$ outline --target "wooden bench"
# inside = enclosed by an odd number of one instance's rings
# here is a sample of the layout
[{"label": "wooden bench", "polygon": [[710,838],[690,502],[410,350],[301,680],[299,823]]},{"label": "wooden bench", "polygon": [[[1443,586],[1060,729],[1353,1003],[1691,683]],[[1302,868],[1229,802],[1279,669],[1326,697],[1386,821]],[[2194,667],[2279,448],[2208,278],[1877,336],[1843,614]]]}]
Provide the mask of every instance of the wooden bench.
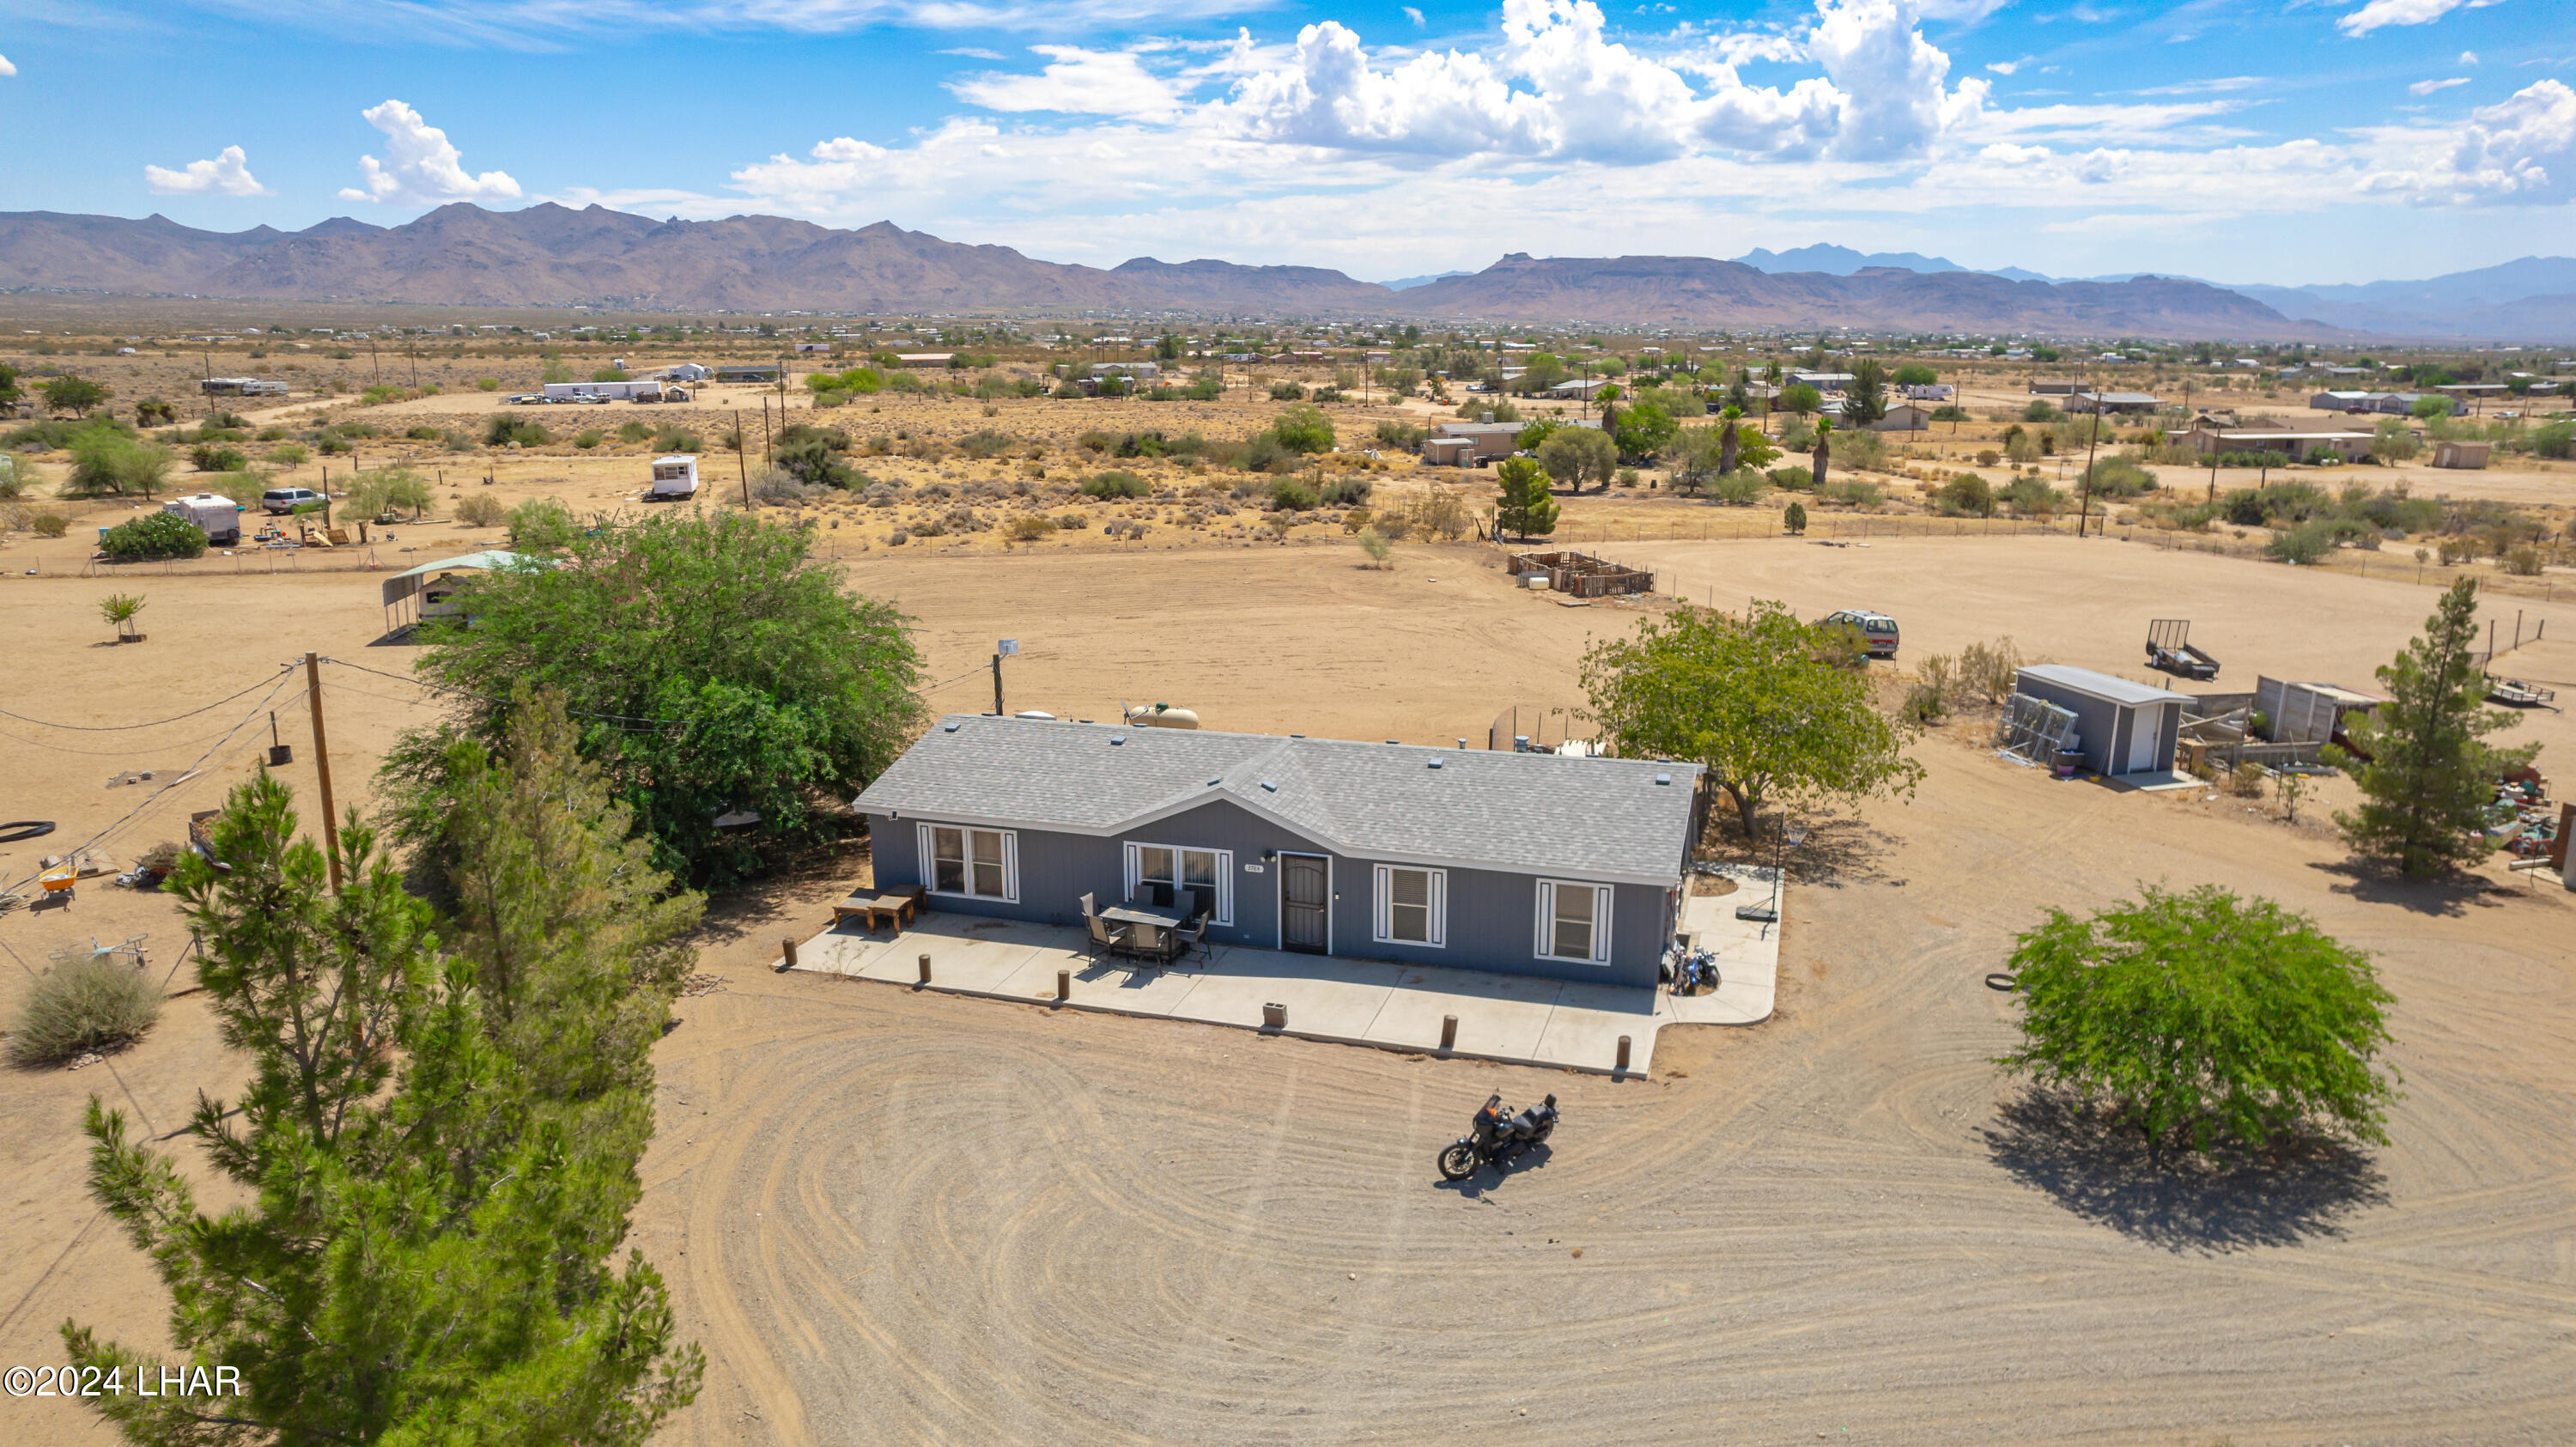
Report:
[{"label": "wooden bench", "polygon": [[875,933],[881,920],[898,930],[917,916],[924,898],[924,891],[917,885],[891,891],[872,893],[855,891],[831,908],[835,927],[852,917],[863,917],[868,932]]}]

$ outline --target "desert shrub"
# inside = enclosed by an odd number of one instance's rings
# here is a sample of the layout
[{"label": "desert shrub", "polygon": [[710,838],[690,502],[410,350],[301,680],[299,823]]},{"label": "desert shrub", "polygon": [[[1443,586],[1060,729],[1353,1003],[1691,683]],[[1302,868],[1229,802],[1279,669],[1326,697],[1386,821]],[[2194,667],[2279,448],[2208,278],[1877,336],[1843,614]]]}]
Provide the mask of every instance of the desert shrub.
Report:
[{"label": "desert shrub", "polygon": [[543,425],[528,417],[501,413],[494,416],[487,425],[484,437],[487,446],[501,447],[515,442],[523,448],[541,446],[552,439]]},{"label": "desert shrub", "polygon": [[76,949],[57,956],[55,964],[33,983],[20,1007],[10,1035],[9,1050],[13,1062],[25,1066],[49,1064],[138,1039],[156,1021],[159,1007],[158,991],[141,972],[109,955]]},{"label": "desert shrub", "polygon": [[899,485],[888,481],[870,482],[862,491],[861,499],[870,508],[883,508],[890,507],[901,498],[903,490]]},{"label": "desert shrub", "polygon": [[40,537],[49,538],[59,538],[66,535],[70,520],[63,514],[52,512],[38,513],[30,522],[30,529]]},{"label": "desert shrub", "polygon": [[247,466],[247,458],[241,450],[231,446],[201,443],[191,449],[190,456],[193,468],[200,472],[238,472]]},{"label": "desert shrub", "polygon": [[1324,505],[1345,506],[1364,503],[1369,500],[1372,490],[1372,482],[1367,476],[1345,475],[1325,480],[1318,490],[1319,501]]},{"label": "desert shrub", "polygon": [[488,493],[478,493],[461,498],[454,509],[454,519],[462,525],[479,528],[496,526],[502,522],[507,512],[499,498]]},{"label": "desert shrub", "polygon": [[22,496],[25,488],[26,478],[15,459],[4,453],[0,453],[0,499],[13,499]]},{"label": "desert shrub", "polygon": [[604,439],[602,432],[597,429],[585,429],[574,435],[573,445],[584,450],[596,449]]},{"label": "desert shrub", "polygon": [[653,438],[652,444],[655,450],[666,453],[696,453],[702,450],[701,440],[697,435],[679,427],[667,425]]},{"label": "desert shrub", "polygon": [[1991,704],[2001,704],[2017,687],[2017,674],[2025,661],[2015,641],[2007,636],[1991,644],[1972,642],[1963,648],[1958,658],[1956,674],[1959,687]]},{"label": "desert shrub", "polygon": [[1792,534],[1802,533],[1808,525],[1808,516],[1802,503],[1793,500],[1783,509],[1783,525],[1785,530]]},{"label": "desert shrub", "polygon": [[1018,541],[1035,541],[1045,538],[1058,530],[1054,519],[1045,516],[1033,514],[1023,514],[1011,518],[1005,527],[1005,536]]},{"label": "desert shrub", "polygon": [[828,487],[846,490],[865,482],[842,457],[829,438],[810,434],[777,444],[772,450],[773,470],[784,474],[806,487]]},{"label": "desert shrub", "polygon": [[266,454],[266,461],[290,468],[302,465],[311,459],[311,451],[301,443],[285,442],[270,448]]},{"label": "desert shrub", "polygon": [[206,534],[192,523],[172,514],[155,512],[143,515],[109,529],[101,539],[100,547],[112,560],[127,561],[198,557],[207,547]]},{"label": "desert shrub", "polygon": [[1015,449],[1016,441],[1010,435],[991,429],[980,429],[958,439],[955,445],[960,453],[970,458],[982,460],[1006,454]]},{"label": "desert shrub", "polygon": [[409,440],[437,440],[441,434],[437,427],[424,424],[407,429],[402,436]]},{"label": "desert shrub", "polygon": [[2065,495],[2034,472],[2017,476],[1998,493],[1999,500],[2019,516],[2044,518],[2052,516],[2064,503]]},{"label": "desert shrub", "polygon": [[498,377],[486,376],[476,378],[475,385],[478,390],[485,392],[494,392],[499,390],[501,386],[501,381]]},{"label": "desert shrub", "polygon": [[783,504],[807,501],[822,495],[826,490],[823,486],[806,482],[782,468],[772,467],[753,477],[750,484],[753,497],[758,503]]},{"label": "desert shrub", "polygon": [[2057,407],[2043,398],[2030,401],[2023,409],[2020,416],[2023,421],[2039,423],[2057,420],[2061,415]]},{"label": "desert shrub", "polygon": [[86,428],[69,445],[75,463],[65,491],[68,496],[139,495],[148,498],[159,489],[173,461],[169,449],[157,443],[141,441],[121,432],[102,428]]},{"label": "desert shrub", "polygon": [[2506,572],[2518,576],[2538,576],[2543,573],[2547,557],[2536,547],[2526,544],[2512,547],[2505,552],[2502,561]]},{"label": "desert shrub", "polygon": [[2565,459],[2576,456],[2576,421],[2559,421],[2537,429],[2530,436],[2527,444],[2534,455],[2546,458]]},{"label": "desert shrub", "polygon": [[1986,448],[1981,450],[1974,456],[1977,463],[1982,466],[1995,466],[2002,460],[2002,454],[1994,448]]},{"label": "desert shrub", "polygon": [[1997,509],[1997,498],[1991,485],[1983,478],[1975,474],[1963,474],[1943,484],[1934,495],[1940,509],[1944,514],[1992,517]]},{"label": "desert shrub", "polygon": [[622,442],[630,444],[644,441],[652,435],[653,429],[651,425],[639,419],[626,421],[618,429],[618,436]]},{"label": "desert shrub", "polygon": [[1151,487],[1140,478],[1129,472],[1114,470],[1101,473],[1083,482],[1079,490],[1085,496],[1102,499],[1125,498],[1143,498],[1150,495]]},{"label": "desert shrub", "polygon": [[416,518],[434,507],[435,497],[430,482],[409,468],[384,468],[361,473],[352,481],[348,494],[350,513],[360,517],[374,517],[400,509],[410,510]]},{"label": "desert shrub", "polygon": [[1804,491],[1812,485],[1813,477],[1811,468],[1803,466],[1784,465],[1769,469],[1763,476],[1772,486],[1793,491]]},{"label": "desert shrub", "polygon": [[1429,434],[1425,429],[1399,421],[1390,420],[1377,423],[1375,435],[1380,446],[1409,449],[1416,449]]},{"label": "desert shrub", "polygon": [[1856,480],[1844,479],[1829,481],[1820,495],[1825,500],[1863,509],[1878,507],[1883,499],[1878,484]]},{"label": "desert shrub", "polygon": [[1103,525],[1103,533],[1113,538],[1124,539],[1140,538],[1149,531],[1149,525],[1141,521],[1122,519],[1111,521]]},{"label": "desert shrub", "polygon": [[2097,459],[2087,471],[2092,494],[2096,497],[2124,498],[2155,490],[2158,485],[2153,475],[2134,458],[2124,455],[2116,455]]},{"label": "desert shrub", "polygon": [[1317,491],[1299,478],[1280,478],[1271,485],[1270,499],[1273,510],[1283,512],[1294,512],[1310,510],[1318,506],[1321,500]]},{"label": "desert shrub", "polygon": [[1922,659],[1917,668],[1917,678],[1909,687],[1904,706],[1905,713],[1916,722],[1926,724],[1935,722],[1949,714],[1953,694],[1958,686],[1955,664],[1947,655],[1931,655]]},{"label": "desert shrub", "polygon": [[1269,395],[1272,400],[1283,401],[1295,401],[1304,399],[1307,391],[1302,384],[1293,380],[1283,380],[1272,384],[1269,390]]},{"label": "desert shrub", "polygon": [[1392,550],[1389,540],[1373,528],[1364,527],[1358,532],[1357,542],[1369,561],[1367,566],[1381,568],[1388,566]]},{"label": "desert shrub", "polygon": [[941,515],[939,522],[945,532],[964,533],[988,530],[992,526],[991,521],[967,505],[957,504]]},{"label": "desert shrub", "polygon": [[1274,421],[1267,432],[1284,448],[1300,454],[1318,454],[1331,451],[1335,443],[1335,429],[1329,418],[1313,405],[1299,405],[1285,409]]},{"label": "desert shrub", "polygon": [[2321,561],[2334,547],[2336,530],[2331,522],[2322,519],[2300,523],[2275,533],[2266,545],[2266,556],[2286,564],[2311,565]]},{"label": "desert shrub", "polygon": [[505,518],[510,534],[511,547],[518,551],[539,553],[556,551],[569,546],[583,531],[565,505],[553,499],[530,499],[511,508]]},{"label": "desert shrub", "polygon": [[1241,454],[1240,467],[1249,472],[1279,472],[1293,469],[1299,463],[1299,454],[1282,444],[1278,438],[1269,432],[1262,432],[1248,440]]}]

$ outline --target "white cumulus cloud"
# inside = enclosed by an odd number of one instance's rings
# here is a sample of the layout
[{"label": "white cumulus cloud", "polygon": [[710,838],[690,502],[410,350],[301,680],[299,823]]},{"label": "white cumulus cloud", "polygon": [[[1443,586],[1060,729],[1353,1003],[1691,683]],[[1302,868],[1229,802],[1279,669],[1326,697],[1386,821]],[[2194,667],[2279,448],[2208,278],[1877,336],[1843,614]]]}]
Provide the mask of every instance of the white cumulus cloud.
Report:
[{"label": "white cumulus cloud", "polygon": [[0,55],[0,78],[13,77],[18,74],[17,67],[4,55]]},{"label": "white cumulus cloud", "polygon": [[501,170],[472,175],[463,168],[461,154],[440,128],[429,126],[419,112],[398,99],[390,99],[362,113],[364,118],[387,137],[387,161],[368,154],[360,158],[364,188],[344,188],[339,194],[342,199],[406,205],[436,205],[456,201],[484,201],[519,198],[520,183]]},{"label": "white cumulus cloud", "polygon": [[2339,18],[2336,27],[2348,36],[2359,38],[2385,27],[2429,24],[2461,8],[2483,8],[2502,0],[2371,0],[2368,4]]},{"label": "white cumulus cloud", "polygon": [[2425,96],[2450,88],[2467,84],[2469,80],[2465,77],[2452,77],[2441,79],[2426,80],[2410,84],[2408,88],[2409,93],[2416,96]]},{"label": "white cumulus cloud", "polygon": [[1059,45],[1032,46],[1034,52],[1051,58],[1039,75],[986,73],[948,84],[948,88],[962,99],[987,109],[1010,112],[1038,111],[1167,120],[1178,113],[1180,98],[1170,83],[1145,69],[1138,55],[1128,52],[1106,52]]},{"label": "white cumulus cloud", "polygon": [[143,169],[150,189],[154,194],[249,196],[273,194],[253,177],[247,168],[245,148],[235,145],[226,147],[214,158],[191,161],[178,171],[148,164]]},{"label": "white cumulus cloud", "polygon": [[2381,151],[2402,158],[2404,163],[2368,173],[2360,184],[2363,191],[2397,195],[2421,205],[2552,205],[2576,199],[2576,90],[2555,78],[2537,82],[2497,104],[2473,110],[2467,120],[2450,127],[2388,128],[2374,133]]}]

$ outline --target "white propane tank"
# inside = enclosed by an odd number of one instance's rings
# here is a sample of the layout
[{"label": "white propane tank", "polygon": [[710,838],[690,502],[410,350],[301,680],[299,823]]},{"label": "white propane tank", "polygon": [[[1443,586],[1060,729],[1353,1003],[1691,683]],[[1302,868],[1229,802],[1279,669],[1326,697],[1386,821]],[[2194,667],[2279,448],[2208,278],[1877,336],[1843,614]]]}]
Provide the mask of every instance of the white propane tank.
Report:
[{"label": "white propane tank", "polygon": [[1137,726],[1196,730],[1200,725],[1199,716],[1193,711],[1158,703],[1151,705],[1136,705],[1127,710],[1127,722]]}]

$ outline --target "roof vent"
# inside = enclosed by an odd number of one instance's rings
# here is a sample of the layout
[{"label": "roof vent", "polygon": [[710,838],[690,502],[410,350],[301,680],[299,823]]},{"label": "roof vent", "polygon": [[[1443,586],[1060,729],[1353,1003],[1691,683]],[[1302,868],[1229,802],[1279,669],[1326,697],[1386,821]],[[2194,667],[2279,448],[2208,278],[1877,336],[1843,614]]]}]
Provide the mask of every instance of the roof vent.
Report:
[{"label": "roof vent", "polygon": [[1303,739],[1307,735],[1300,733],[1293,733],[1288,736],[1293,739]]},{"label": "roof vent", "polygon": [[1123,745],[1127,740],[1127,736],[1123,734],[1113,734],[1109,741],[1112,746]]},{"label": "roof vent", "polygon": [[1443,760],[1438,757],[1433,757],[1428,762],[1428,767],[1432,769],[1440,769],[1443,765]]},{"label": "roof vent", "polygon": [[1222,785],[1222,776],[1217,777],[1213,777],[1207,781],[1209,787],[1216,787]]},{"label": "roof vent", "polygon": [[1384,741],[1390,745],[1396,745],[1400,744],[1400,740],[1391,738]]},{"label": "roof vent", "polygon": [[1668,773],[1658,773],[1655,777],[1655,783],[1660,786],[1668,786],[1671,782],[1671,775]]},{"label": "roof vent", "polygon": [[1278,786],[1273,781],[1264,780],[1260,782],[1259,787],[1265,791],[1276,793]]},{"label": "roof vent", "polygon": [[958,731],[962,725],[962,721],[956,720],[948,721],[944,726],[944,731],[950,733],[954,733]]}]

